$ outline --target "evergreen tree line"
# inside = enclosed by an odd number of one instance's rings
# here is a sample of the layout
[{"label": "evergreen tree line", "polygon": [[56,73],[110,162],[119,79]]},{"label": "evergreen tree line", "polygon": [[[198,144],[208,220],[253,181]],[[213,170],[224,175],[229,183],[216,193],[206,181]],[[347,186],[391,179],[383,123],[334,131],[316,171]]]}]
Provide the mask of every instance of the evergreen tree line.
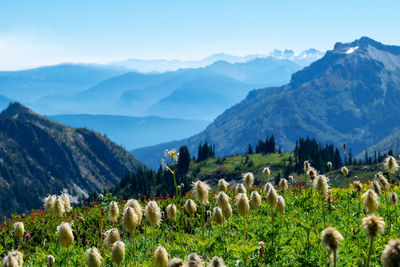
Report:
[{"label": "evergreen tree line", "polygon": [[[256,146],[255,151],[257,153],[267,154],[270,153],[275,153],[276,151],[276,144],[274,135],[272,135],[266,137],[265,141],[263,140],[259,140]],[[253,154],[253,148],[250,142],[249,144],[247,154]]]},{"label": "evergreen tree line", "polygon": [[209,158],[215,157],[215,145],[208,145],[207,141],[206,140],[203,146],[200,142],[198,149],[197,163],[205,160]]}]

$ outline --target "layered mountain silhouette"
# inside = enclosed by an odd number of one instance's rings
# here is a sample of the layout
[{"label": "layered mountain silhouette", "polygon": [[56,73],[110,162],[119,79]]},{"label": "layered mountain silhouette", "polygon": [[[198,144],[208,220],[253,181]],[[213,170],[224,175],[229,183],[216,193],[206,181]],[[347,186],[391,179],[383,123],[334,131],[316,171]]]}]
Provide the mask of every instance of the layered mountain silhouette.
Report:
[{"label": "layered mountain silhouette", "polygon": [[13,102],[0,115],[0,216],[15,212],[23,212],[32,208],[41,208],[43,198],[47,195],[66,191],[73,196],[74,202],[80,197],[87,197],[90,192],[99,192],[118,183],[127,171],[134,172],[142,165],[128,152],[105,137],[95,132],[82,128],[71,128],[41,116],[35,113],[19,103]]},{"label": "layered mountain silhouette", "polygon": [[215,144],[216,154],[223,155],[246,152],[249,141],[254,144],[260,139],[264,139],[268,135],[274,134],[278,144],[286,151],[292,150],[298,137],[312,136],[324,143],[332,143],[339,145],[345,143],[352,148],[354,155],[380,141],[392,132],[394,128],[400,126],[400,108],[400,47],[385,45],[367,37],[363,37],[350,43],[338,43],[320,59],[301,70],[293,74],[289,84],[279,87],[272,87],[251,91],[243,101],[224,112],[202,132],[190,138],[184,140],[141,149],[134,150],[133,154],[146,163],[154,166],[158,165],[159,159],[166,148],[170,149],[185,144],[189,147],[191,152],[195,153],[200,142],[208,141],[208,143]]}]

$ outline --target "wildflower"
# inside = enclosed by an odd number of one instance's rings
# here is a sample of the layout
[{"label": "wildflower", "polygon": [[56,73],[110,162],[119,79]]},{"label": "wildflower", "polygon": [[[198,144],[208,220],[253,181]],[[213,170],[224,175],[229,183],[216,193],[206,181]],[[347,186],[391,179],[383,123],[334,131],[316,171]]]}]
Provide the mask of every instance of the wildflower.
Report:
[{"label": "wildflower", "polygon": [[243,193],[243,194],[247,194],[247,191],[243,184],[237,184],[236,187],[236,194]]},{"label": "wildflower", "polygon": [[270,176],[271,172],[269,168],[270,167],[266,167],[263,169],[263,173],[266,179],[268,179]]},{"label": "wildflower", "polygon": [[372,189],[374,190],[377,195],[381,195],[381,188],[379,184],[375,179],[373,182],[372,180],[371,186],[372,184]]},{"label": "wildflower", "polygon": [[61,217],[62,217],[65,212],[64,200],[60,197],[57,197],[56,202],[55,200],[55,205],[54,212],[56,216]]},{"label": "wildflower", "polygon": [[342,235],[333,227],[329,227],[322,231],[322,233],[321,238],[324,245],[331,251],[337,251],[339,243],[344,239]]},{"label": "wildflower", "polygon": [[161,213],[160,209],[158,205],[155,201],[149,201],[147,204],[145,211],[145,216],[148,222],[151,224],[159,226],[161,222]]},{"label": "wildflower", "polygon": [[13,225],[13,232],[15,236],[15,237],[17,240],[21,240],[23,238],[24,232],[25,231],[24,228],[24,223],[22,222],[18,222]]},{"label": "wildflower", "polygon": [[238,208],[238,210],[241,216],[245,217],[248,213],[250,208],[249,205],[249,201],[247,195],[243,193],[239,193],[237,196],[236,200],[236,204]]},{"label": "wildflower", "polygon": [[143,215],[143,209],[142,207],[136,199],[129,199],[125,205],[125,207],[124,208],[129,206],[129,207],[133,208],[138,218],[138,226],[139,224],[140,226]]},{"label": "wildflower", "polygon": [[379,233],[383,234],[384,230],[385,223],[381,217],[373,215],[371,215],[362,219],[362,224],[364,227],[366,233],[371,237],[376,237],[378,233]]},{"label": "wildflower", "polygon": [[259,245],[258,250],[260,257],[261,258],[263,258],[263,256],[265,252],[265,244],[262,240],[258,245]]},{"label": "wildflower", "polygon": [[294,179],[293,176],[289,176],[288,179],[289,179],[289,183],[292,184],[294,183]]},{"label": "wildflower", "polygon": [[27,234],[26,232],[26,236],[25,234],[27,240],[29,240],[31,235],[29,232]]},{"label": "wildflower", "polygon": [[193,182],[193,194],[196,199],[203,205],[208,203],[208,196],[210,188],[207,183],[206,183],[199,181],[195,181],[197,182]]},{"label": "wildflower", "polygon": [[275,207],[277,202],[277,194],[275,189],[273,188],[272,188],[268,191],[266,199],[267,197],[267,201],[268,203],[271,207]]},{"label": "wildflower", "polygon": [[311,167],[308,169],[307,175],[310,177],[311,181],[315,181],[314,180],[318,175],[317,170]]},{"label": "wildflower", "polygon": [[377,177],[381,185],[383,190],[386,190],[390,188],[390,183],[388,181],[381,172],[378,172],[376,175],[376,179]]},{"label": "wildflower", "polygon": [[183,261],[182,259],[178,258],[174,258],[172,259],[168,262],[167,267],[182,267],[184,266]]},{"label": "wildflower", "polygon": [[22,267],[23,265],[23,255],[21,252],[17,251],[11,251],[4,257],[2,262],[2,266],[7,267]]},{"label": "wildflower", "polygon": [[188,199],[185,203],[185,209],[189,215],[189,216],[193,216],[197,211],[197,206],[193,200],[192,199]]},{"label": "wildflower", "polygon": [[261,197],[257,191],[253,191],[250,196],[250,205],[254,208],[256,209],[260,207],[261,203]]},{"label": "wildflower", "polygon": [[210,267],[226,267],[226,265],[223,259],[219,257],[215,256],[214,256],[211,261],[209,265],[207,266]]},{"label": "wildflower", "polygon": [[67,223],[68,222],[65,222],[61,223],[57,228],[58,238],[61,245],[68,248],[73,243],[74,239],[73,233],[71,228],[71,224]]},{"label": "wildflower", "polygon": [[356,189],[358,193],[360,193],[362,189],[362,185],[360,181],[355,181],[353,184]]},{"label": "wildflower", "polygon": [[249,172],[246,173],[242,175],[243,179],[243,182],[247,190],[249,190],[252,186],[254,181],[254,177],[253,173]]},{"label": "wildflower", "polygon": [[369,190],[363,194],[362,197],[364,200],[364,204],[370,212],[374,212],[378,207],[379,206],[378,195],[373,190]]},{"label": "wildflower", "polygon": [[392,156],[387,156],[384,161],[384,168],[387,170],[391,173],[395,172],[397,171],[399,167],[397,162],[395,158]]},{"label": "wildflower", "polygon": [[282,196],[278,196],[277,199],[276,208],[279,212],[284,213],[285,211],[285,201],[283,197]]},{"label": "wildflower", "polygon": [[193,253],[189,255],[187,259],[187,263],[188,267],[203,267],[203,260],[195,253]]},{"label": "wildflower", "polygon": [[91,247],[93,248],[89,248],[86,252],[87,256],[86,257],[86,263],[88,267],[100,267],[101,265],[101,260],[102,258],[98,251],[96,247]]},{"label": "wildflower", "polygon": [[223,215],[226,220],[230,218],[232,215],[232,209],[229,202],[229,198],[226,194],[226,193],[221,191],[217,196],[216,199],[216,205],[221,208]]},{"label": "wildflower", "polygon": [[222,209],[218,207],[214,207],[213,211],[212,220],[213,220],[215,224],[222,224],[224,220],[224,215],[223,217]]},{"label": "wildflower", "polygon": [[229,183],[227,183],[224,179],[220,179],[218,183],[218,191],[221,191],[226,192],[228,187]]},{"label": "wildflower", "polygon": [[400,239],[396,240],[391,240],[385,247],[385,248],[382,253],[381,259],[382,265],[384,267],[395,267],[399,266],[400,260]]},{"label": "wildflower", "polygon": [[347,177],[348,174],[349,176],[349,169],[345,168],[347,167],[342,167],[340,170],[345,178],[346,177]]},{"label": "wildflower", "polygon": [[47,267],[53,267],[55,263],[55,259],[53,255],[48,255],[47,258]]},{"label": "wildflower", "polygon": [[114,243],[120,240],[120,236],[117,228],[114,228],[110,229],[103,234],[105,234],[104,245],[106,247],[109,249],[111,249]]},{"label": "wildflower", "polygon": [[55,213],[55,204],[57,197],[54,195],[48,195],[44,200],[44,206],[47,213],[54,215]]},{"label": "wildflower", "polygon": [[273,185],[272,184],[268,182],[268,184],[267,182],[264,186],[264,194],[266,197],[268,193],[271,188],[273,188]]},{"label": "wildflower", "polygon": [[281,188],[283,192],[287,191],[288,188],[288,184],[286,179],[281,179],[279,183],[279,187]]},{"label": "wildflower", "polygon": [[118,267],[124,259],[125,255],[125,244],[121,241],[116,241],[112,246],[112,258],[114,262]]},{"label": "wildflower", "polygon": [[166,267],[168,263],[168,254],[165,248],[161,246],[159,246],[156,250],[154,255],[155,265],[157,267]]},{"label": "wildflower", "polygon": [[168,218],[174,221],[176,221],[177,213],[177,209],[175,205],[173,204],[169,204],[166,209],[167,215]]},{"label": "wildflower", "polygon": [[101,202],[105,199],[104,198],[103,194],[99,194],[99,196],[98,197],[100,202]]},{"label": "wildflower", "polygon": [[66,212],[70,212],[72,209],[72,208],[70,204],[70,196],[68,194],[64,193],[62,193],[60,197],[58,198],[60,198],[62,202]]},{"label": "wildflower", "polygon": [[127,207],[124,209],[122,222],[123,222],[123,227],[124,231],[129,232],[127,233],[132,233],[138,225],[138,217],[135,212],[133,208],[129,207]]},{"label": "wildflower", "polygon": [[332,169],[332,162],[328,161],[327,163],[327,167],[330,169]]},{"label": "wildflower", "polygon": [[113,223],[117,222],[118,220],[119,215],[119,211],[118,204],[114,201],[112,201],[109,206],[109,213],[108,217],[110,222]]},{"label": "wildflower", "polygon": [[317,179],[314,180],[313,185],[316,191],[317,191],[324,195],[325,194],[328,192],[329,187],[328,182],[328,178],[324,175],[318,175]]}]

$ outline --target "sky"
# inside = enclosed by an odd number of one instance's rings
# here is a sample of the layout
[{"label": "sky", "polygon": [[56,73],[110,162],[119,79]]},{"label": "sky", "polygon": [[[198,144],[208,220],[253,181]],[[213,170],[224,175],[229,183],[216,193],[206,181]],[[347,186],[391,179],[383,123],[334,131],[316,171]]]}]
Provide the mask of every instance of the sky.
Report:
[{"label": "sky", "polygon": [[80,0],[57,1],[51,0],[0,0],[0,70],[16,69],[67,62],[104,63],[132,58],[147,59],[199,59],[215,53],[226,53],[235,55],[266,54],[275,49],[291,49],[298,52],[312,47],[323,51],[331,49],[336,42],[350,42],[365,35],[386,44],[400,45],[400,17],[397,13],[400,9],[400,1],[316,0],[203,0],[199,1],[151,0],[104,1]]}]

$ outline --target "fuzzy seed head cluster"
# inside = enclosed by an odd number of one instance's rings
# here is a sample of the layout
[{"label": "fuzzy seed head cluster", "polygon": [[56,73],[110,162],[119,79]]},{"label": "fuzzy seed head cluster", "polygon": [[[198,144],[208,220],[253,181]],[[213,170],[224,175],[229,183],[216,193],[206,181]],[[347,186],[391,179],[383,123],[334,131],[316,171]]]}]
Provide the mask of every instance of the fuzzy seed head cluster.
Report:
[{"label": "fuzzy seed head cluster", "polygon": [[226,193],[221,191],[217,196],[216,199],[216,205],[221,208],[224,217],[227,221],[232,215],[232,209],[230,203],[229,204],[230,199]]},{"label": "fuzzy seed head cluster", "polygon": [[124,210],[126,207],[130,207],[133,208],[138,218],[138,225],[140,225],[143,217],[143,209],[142,207],[136,199],[129,199],[125,205]]},{"label": "fuzzy seed head cluster", "polygon": [[391,204],[394,205],[398,202],[398,196],[395,192],[391,192],[390,197]]},{"label": "fuzzy seed head cluster", "polygon": [[396,240],[392,240],[386,245],[384,250],[383,250],[381,258],[382,266],[385,267],[398,267],[400,264],[400,239]]},{"label": "fuzzy seed head cluster", "polygon": [[215,256],[214,256],[211,261],[209,265],[207,266],[210,267],[226,267],[226,265],[223,259],[219,257]]},{"label": "fuzzy seed head cluster", "polygon": [[167,267],[182,267],[184,266],[183,261],[182,259],[178,258],[174,258],[172,259],[168,262]]},{"label": "fuzzy seed head cluster", "polygon": [[44,203],[45,211],[53,215],[55,214],[55,205],[57,197],[56,195],[49,195],[44,199]]},{"label": "fuzzy seed head cluster", "polygon": [[284,213],[285,211],[285,201],[283,197],[282,196],[278,196],[277,199],[276,209],[281,213]]},{"label": "fuzzy seed head cluster", "polygon": [[398,170],[399,166],[396,160],[393,156],[387,156],[384,161],[384,168],[390,172],[391,173],[396,172]]},{"label": "fuzzy seed head cluster", "polygon": [[109,249],[111,249],[114,243],[120,240],[120,236],[117,228],[114,228],[110,229],[103,234],[105,234],[104,245],[106,247]]},{"label": "fuzzy seed head cluster", "polygon": [[257,209],[260,207],[261,203],[261,197],[257,191],[252,191],[250,197],[250,204],[252,208]]},{"label": "fuzzy seed head cluster", "polygon": [[185,203],[185,208],[186,212],[190,215],[188,216],[193,216],[197,211],[197,206],[193,200],[192,199],[188,199]]},{"label": "fuzzy seed head cluster", "polygon": [[72,209],[70,202],[70,196],[66,193],[62,193],[59,198],[60,198],[64,206],[64,208],[66,212],[70,212]]},{"label": "fuzzy seed head cluster", "polygon": [[343,237],[340,233],[341,232],[337,231],[334,227],[329,227],[322,231],[321,238],[324,245],[331,251],[337,251],[339,244],[344,238]]},{"label": "fuzzy seed head cluster", "polygon": [[218,191],[220,191],[227,192],[228,186],[230,184],[223,179],[220,179],[218,183]]},{"label": "fuzzy seed head cluster", "polygon": [[126,207],[124,210],[122,220],[124,232],[125,231],[129,233],[133,233],[135,229],[139,224],[138,216],[136,214],[134,209],[130,207]]},{"label": "fuzzy seed head cluster", "polygon": [[311,167],[308,169],[307,175],[310,177],[311,181],[313,181],[317,178],[318,174],[315,168]]},{"label": "fuzzy seed head cluster", "polygon": [[60,196],[52,195],[47,196],[44,200],[44,206],[47,213],[49,213],[54,216],[62,217],[65,212],[69,212],[73,209],[72,208],[70,204],[70,197],[67,193],[62,193]]},{"label": "fuzzy seed head cluster", "polygon": [[223,214],[222,209],[218,207],[214,207],[213,212],[212,219],[215,224],[222,224],[224,220],[224,218]]},{"label": "fuzzy seed head cluster", "polygon": [[173,204],[169,204],[166,209],[167,214],[167,218],[172,219],[170,220],[176,221],[177,213],[177,209],[175,205]]},{"label": "fuzzy seed head cluster", "polygon": [[348,176],[349,172],[348,168],[344,166],[344,167],[341,168],[342,175],[343,174],[346,178]]},{"label": "fuzzy seed head cluster", "polygon": [[155,201],[149,201],[146,206],[145,212],[145,216],[147,220],[150,224],[159,226],[161,222],[161,211],[158,205]]},{"label": "fuzzy seed head cluster", "polygon": [[275,207],[276,205],[278,196],[275,189],[273,188],[272,188],[268,191],[267,195],[266,200],[267,198],[267,202],[270,206]]},{"label": "fuzzy seed head cluster", "polygon": [[109,206],[109,211],[108,218],[111,223],[116,223],[118,220],[119,214],[119,210],[117,202],[113,201],[112,201]]},{"label": "fuzzy seed head cluster", "polygon": [[293,176],[289,176],[288,179],[289,179],[289,183],[292,184],[294,183],[294,177]]},{"label": "fuzzy seed head cluster", "polygon": [[268,182],[268,184],[267,182],[264,186],[264,194],[266,198],[267,196],[267,195],[270,189],[274,187],[273,186],[272,184]]},{"label": "fuzzy seed head cluster", "polygon": [[74,236],[72,231],[71,224],[70,224],[66,222],[62,222],[57,228],[58,239],[60,243],[63,247],[67,247],[71,246],[74,240]]},{"label": "fuzzy seed head cluster", "polygon": [[210,188],[208,184],[204,182],[200,181],[195,181],[197,182],[193,182],[192,187],[193,185],[193,194],[196,199],[202,204],[204,205],[208,203],[208,196]]},{"label": "fuzzy seed head cluster", "polygon": [[372,212],[376,211],[379,205],[378,196],[373,190],[369,190],[362,195],[364,205],[365,205],[370,212]]},{"label": "fuzzy seed head cluster", "polygon": [[25,230],[24,229],[24,223],[22,222],[16,222],[13,226],[13,231],[14,235],[17,240],[22,240]]},{"label": "fuzzy seed head cluster", "polygon": [[64,203],[60,197],[58,197],[55,202],[55,211],[54,211],[56,216],[59,217],[63,217],[63,216],[65,212],[65,210]]},{"label": "fuzzy seed head cluster", "polygon": [[359,181],[355,181],[353,184],[356,189],[358,193],[360,193],[362,189],[362,183]]},{"label": "fuzzy seed head cluster", "polygon": [[270,175],[271,175],[271,171],[270,171],[269,167],[265,167],[263,170],[264,177],[267,179],[269,179]]},{"label": "fuzzy seed head cluster", "polygon": [[242,183],[238,184],[236,186],[236,192],[237,194],[242,193],[247,194],[247,191],[245,187]]},{"label": "fuzzy seed head cluster", "polygon": [[329,189],[328,180],[328,178],[324,175],[318,175],[317,180],[316,178],[313,182],[313,185],[316,191],[323,195],[327,193]]},{"label": "fuzzy seed head cluster", "polygon": [[332,169],[332,162],[328,161],[327,163],[327,167],[330,169]]},{"label": "fuzzy seed head cluster", "polygon": [[17,251],[11,251],[3,258],[2,265],[4,267],[22,267],[23,265],[23,255],[21,252]]},{"label": "fuzzy seed head cluster", "polygon": [[390,188],[390,184],[384,175],[380,172],[379,171],[376,175],[376,176],[378,179],[380,183],[382,189],[384,190],[388,190]]},{"label": "fuzzy seed head cluster", "polygon": [[101,260],[102,258],[96,247],[91,247],[93,248],[89,248],[86,252],[86,263],[88,267],[100,267],[101,265]]},{"label": "fuzzy seed head cluster", "polygon": [[247,213],[248,215],[250,209],[249,202],[247,195],[243,193],[239,193],[236,198],[236,204],[240,215],[243,217],[247,216]]},{"label": "fuzzy seed head cluster", "polygon": [[372,180],[371,186],[372,184],[372,188],[378,196],[381,195],[382,191],[380,186],[378,182],[375,180],[373,182]]},{"label": "fuzzy seed head cluster", "polygon": [[308,172],[311,167],[311,165],[309,161],[304,161],[304,172],[307,173],[308,173]]},{"label": "fuzzy seed head cluster", "polygon": [[103,194],[99,194],[98,198],[101,203],[104,199],[104,195]]},{"label": "fuzzy seed head cluster", "polygon": [[51,254],[47,256],[47,260],[46,261],[47,263],[47,267],[53,267],[55,263],[55,259],[53,255],[51,255]]},{"label": "fuzzy seed head cluster", "polygon": [[377,233],[383,234],[384,232],[385,223],[382,217],[372,215],[369,216],[362,219],[362,224],[366,233],[371,237],[375,237],[379,234]]},{"label": "fuzzy seed head cluster", "polygon": [[158,267],[166,267],[168,263],[168,254],[165,248],[161,246],[159,246],[156,250],[154,256],[155,266]]},{"label": "fuzzy seed head cluster", "polygon": [[193,253],[189,255],[187,259],[187,263],[188,267],[203,267],[204,265],[203,260],[195,253]]},{"label": "fuzzy seed head cluster", "polygon": [[250,190],[253,185],[254,180],[254,176],[252,172],[249,172],[242,174],[243,180],[243,182],[247,190]]},{"label": "fuzzy seed head cluster", "polygon": [[116,264],[119,266],[122,261],[124,260],[125,256],[125,244],[121,241],[116,241],[112,246],[112,258],[115,264]]},{"label": "fuzzy seed head cluster", "polygon": [[283,178],[283,179],[280,180],[279,185],[279,186],[283,192],[286,192],[288,188],[288,184],[287,180]]}]

